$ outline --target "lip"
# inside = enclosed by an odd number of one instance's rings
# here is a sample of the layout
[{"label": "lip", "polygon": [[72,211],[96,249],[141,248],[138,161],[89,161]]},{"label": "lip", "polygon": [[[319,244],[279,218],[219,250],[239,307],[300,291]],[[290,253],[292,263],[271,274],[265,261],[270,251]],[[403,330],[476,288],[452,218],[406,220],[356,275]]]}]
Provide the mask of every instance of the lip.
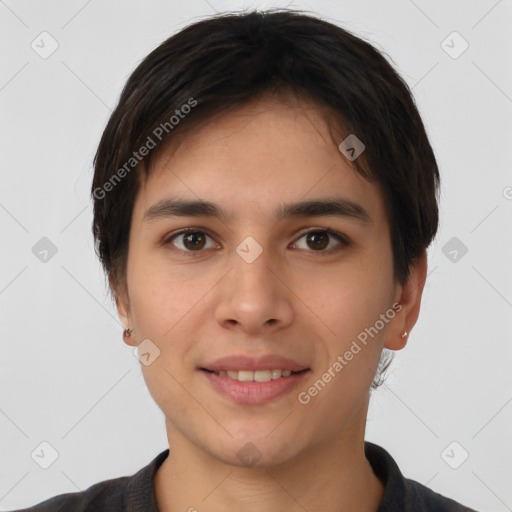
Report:
[{"label": "lip", "polygon": [[232,371],[242,370],[249,371],[256,371],[270,369],[275,369],[290,370],[294,372],[299,372],[309,368],[308,366],[300,363],[290,358],[283,357],[278,355],[268,355],[260,357],[251,357],[244,355],[236,355],[234,356],[227,356],[205,364],[200,367],[203,369],[213,371],[223,371],[221,370]]},{"label": "lip", "polygon": [[201,372],[209,382],[214,389],[223,396],[227,397],[237,404],[263,404],[276,399],[292,391],[310,372],[309,368],[299,373],[293,373],[289,376],[280,378],[266,382],[242,382],[231,378],[227,376],[221,376],[201,368]]},{"label": "lip", "polygon": [[[264,404],[290,393],[312,371],[308,366],[290,358],[274,354],[257,357],[252,357],[241,354],[220,358],[202,365],[199,369],[216,392],[238,404]],[[273,369],[289,370],[301,373],[293,373],[289,376],[283,377],[265,382],[242,382],[231,378],[225,375],[218,375],[212,372],[227,371],[255,371]]]}]

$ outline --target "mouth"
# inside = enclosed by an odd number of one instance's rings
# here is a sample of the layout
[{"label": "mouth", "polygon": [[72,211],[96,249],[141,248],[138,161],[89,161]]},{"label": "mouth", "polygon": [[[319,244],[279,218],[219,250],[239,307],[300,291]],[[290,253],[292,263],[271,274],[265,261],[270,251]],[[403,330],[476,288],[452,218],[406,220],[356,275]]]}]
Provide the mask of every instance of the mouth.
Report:
[{"label": "mouth", "polygon": [[257,359],[241,356],[235,356],[221,359],[198,368],[205,377],[207,386],[223,399],[228,399],[229,403],[260,405],[288,397],[300,384],[312,370],[304,365],[289,359],[276,356],[269,356]]}]

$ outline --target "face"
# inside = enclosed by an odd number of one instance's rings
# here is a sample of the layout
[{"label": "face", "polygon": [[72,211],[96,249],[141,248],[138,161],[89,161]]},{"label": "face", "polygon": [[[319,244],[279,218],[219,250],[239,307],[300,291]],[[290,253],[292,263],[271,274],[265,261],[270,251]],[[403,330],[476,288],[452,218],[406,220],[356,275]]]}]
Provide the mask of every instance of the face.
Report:
[{"label": "face", "polygon": [[216,460],[239,465],[250,459],[259,459],[259,464],[281,464],[319,448],[363,435],[370,386],[384,345],[400,328],[395,329],[402,313],[393,310],[393,304],[400,299],[402,288],[394,279],[390,234],[383,198],[377,186],[360,176],[333,143],[326,125],[316,106],[304,102],[293,107],[268,98],[232,111],[184,138],[180,145],[161,152],[146,184],[141,186],[133,211],[127,267],[127,295],[117,302],[123,325],[133,328],[135,343],[145,343],[143,352],[150,352],[141,368],[150,393],[166,416],[170,442],[182,442]]}]

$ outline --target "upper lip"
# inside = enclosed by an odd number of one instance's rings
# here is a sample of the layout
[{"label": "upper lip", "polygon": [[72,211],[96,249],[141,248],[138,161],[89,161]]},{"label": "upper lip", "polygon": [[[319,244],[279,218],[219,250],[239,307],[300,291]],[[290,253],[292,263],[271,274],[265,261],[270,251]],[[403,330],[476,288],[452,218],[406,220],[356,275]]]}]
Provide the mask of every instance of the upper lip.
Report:
[{"label": "upper lip", "polygon": [[244,355],[234,355],[217,359],[211,363],[207,363],[201,366],[202,369],[214,371],[255,371],[271,369],[276,369],[289,370],[296,372],[310,368],[290,358],[283,357],[278,355],[267,355],[260,357],[251,357]]}]

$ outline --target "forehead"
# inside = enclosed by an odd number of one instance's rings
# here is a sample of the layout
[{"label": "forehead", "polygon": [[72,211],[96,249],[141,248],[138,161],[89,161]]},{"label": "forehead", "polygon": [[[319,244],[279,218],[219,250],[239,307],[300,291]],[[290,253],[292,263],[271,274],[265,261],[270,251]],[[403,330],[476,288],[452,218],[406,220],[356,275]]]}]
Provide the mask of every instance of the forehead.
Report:
[{"label": "forehead", "polygon": [[314,198],[337,195],[364,205],[371,217],[384,217],[384,206],[379,186],[366,180],[340,152],[337,146],[343,139],[341,131],[326,122],[325,111],[312,102],[304,101],[289,103],[273,98],[264,98],[238,108],[208,122],[197,129],[162,148],[153,163],[148,180],[141,183],[134,210],[134,217],[141,219],[148,208],[170,196],[211,201],[221,205],[232,218],[258,213],[261,219],[276,211],[276,205]]}]

